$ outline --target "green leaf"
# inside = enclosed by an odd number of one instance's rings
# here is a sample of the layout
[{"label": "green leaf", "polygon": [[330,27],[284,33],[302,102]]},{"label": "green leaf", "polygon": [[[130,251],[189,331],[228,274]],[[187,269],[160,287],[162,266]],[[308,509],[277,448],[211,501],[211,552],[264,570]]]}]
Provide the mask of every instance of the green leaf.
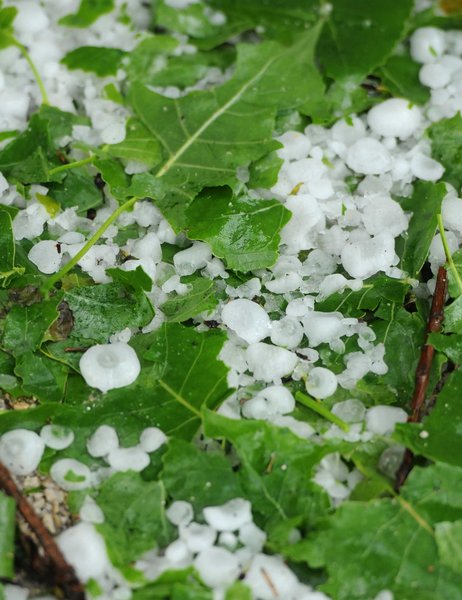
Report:
[{"label": "green leaf", "polygon": [[194,276],[183,278],[181,282],[189,286],[189,291],[183,295],[176,295],[168,299],[160,308],[169,322],[179,322],[186,321],[191,318],[197,317],[200,313],[213,310],[217,304],[216,291],[213,280],[207,279],[203,277]]},{"label": "green leaf", "polygon": [[119,203],[123,203],[131,195],[138,195],[136,194],[132,194],[129,188],[129,179],[120,163],[113,159],[98,159],[94,161],[94,166],[100,171],[100,175],[107,185],[111,193]]},{"label": "green leaf", "polygon": [[271,136],[274,125],[275,109],[295,107],[304,102],[314,88],[322,86],[322,80],[312,64],[313,47],[318,35],[318,28],[305,33],[288,49],[270,41],[257,46],[240,45],[235,73],[229,81],[211,90],[194,92],[177,99],[166,98],[137,83],[133,84],[130,91],[130,101],[138,116],[162,145],[166,157],[156,176],[166,178],[169,184],[181,184],[220,185],[236,181],[235,168],[260,157],[278,146]]},{"label": "green leaf", "polygon": [[14,501],[11,497],[7,496],[2,492],[0,492],[0,577],[11,579],[14,575],[14,547],[15,525],[15,514],[16,506]]},{"label": "green leaf", "polygon": [[64,396],[67,380],[68,371],[67,367],[47,357],[28,352],[23,354],[18,358],[15,373],[22,378],[22,389],[24,393],[31,396],[35,396],[42,402],[61,402]]},{"label": "green leaf", "polygon": [[249,169],[249,179],[248,186],[253,189],[258,188],[271,188],[277,181],[280,168],[284,161],[278,157],[276,152],[273,152],[258,160],[251,163]]},{"label": "green leaf", "polygon": [[412,0],[404,0],[394,5],[391,11],[388,0],[376,0],[372,2],[365,0],[356,0],[353,5],[349,0],[333,0],[331,4],[332,10],[328,16],[317,49],[317,55],[327,75],[335,80],[342,80],[350,83],[354,81],[359,83],[364,77],[373,72],[379,66],[384,63],[397,44],[404,36],[406,32],[406,21],[410,16],[413,6]]},{"label": "green leaf", "polygon": [[406,98],[411,102],[417,104],[423,104],[429,100],[430,96],[430,91],[420,83],[419,76],[420,65],[414,62],[408,54],[404,55],[396,55],[389,57],[385,64],[380,68],[379,72],[383,85],[395,96]]},{"label": "green leaf", "polygon": [[154,139],[148,129],[137,119],[131,118],[127,121],[126,128],[126,138],[120,143],[106,146],[106,150],[111,156],[126,160],[131,160],[143,163],[151,168],[158,164],[162,158],[161,146],[158,141]]},{"label": "green leaf", "polygon": [[[422,600],[443,600],[447,598],[462,599],[462,576],[447,567],[440,558],[432,527],[434,521],[446,520],[445,507],[447,495],[456,496],[460,514],[461,500],[460,485],[454,491],[452,482],[460,478],[462,470],[436,465],[425,469],[415,468],[401,492],[407,504],[397,499],[385,499],[368,502],[345,502],[337,510],[334,515],[320,522],[317,532],[309,536],[307,556],[311,567],[326,567],[329,576],[328,581],[319,588],[337,600],[371,600],[382,590],[390,590],[396,598],[418,598]],[[431,513],[426,515],[427,505],[433,502]],[[443,500],[442,505],[437,506],[438,498]]]},{"label": "green leaf", "polygon": [[68,53],[61,59],[61,63],[65,65],[68,69],[73,70],[79,69],[88,72],[92,72],[101,77],[103,77],[116,74],[122,59],[126,53],[120,49],[95,46],[82,46]]},{"label": "green leaf", "polygon": [[433,183],[429,182],[417,181],[414,185],[413,196],[402,203],[405,210],[411,210],[413,213],[409,225],[403,253],[401,257],[401,268],[409,273],[411,277],[415,277],[420,271],[427,258],[430,245],[435,233],[437,225],[437,216],[441,211],[441,204],[443,199],[446,194],[446,188],[444,183]]},{"label": "green leaf", "polygon": [[164,465],[161,476],[169,496],[176,500],[184,500],[192,504],[197,515],[207,506],[220,505],[230,500],[243,495],[243,491],[237,474],[233,472],[231,464],[225,457],[219,454],[207,454],[187,442],[180,440],[170,440],[167,451],[163,457]]},{"label": "green leaf", "polygon": [[96,21],[99,17],[110,12],[114,9],[114,0],[81,0],[79,7],[76,13],[69,14],[61,18],[58,22],[59,24],[67,27],[86,28]]},{"label": "green leaf", "polygon": [[428,128],[428,134],[432,141],[432,156],[442,164],[445,168],[443,179],[452,184],[458,192],[462,185],[462,115],[458,112],[454,117],[436,122]]},{"label": "green leaf", "polygon": [[458,296],[452,303],[445,307],[444,312],[444,331],[447,333],[462,333],[462,296]]},{"label": "green leaf", "polygon": [[101,192],[95,184],[94,178],[90,176],[85,168],[74,169],[69,171],[62,182],[49,184],[49,192],[53,199],[56,200],[63,209],[72,207],[76,207],[77,213],[81,215],[85,215],[89,208],[97,208],[101,206],[103,202],[103,196]]},{"label": "green leaf", "polygon": [[156,544],[161,547],[167,545],[171,538],[173,528],[167,520],[165,514],[165,492],[162,483],[144,481],[139,474],[132,471],[117,473],[104,482],[99,489],[95,500],[104,513],[105,521],[96,527],[105,539],[109,555],[113,564],[117,567],[127,566],[148,550],[152,549]]},{"label": "green leaf", "polygon": [[435,530],[435,535],[439,553],[442,564],[453,569],[454,572],[461,574],[462,572],[462,519],[453,523],[447,522],[438,523]]},{"label": "green leaf", "polygon": [[19,356],[28,352],[32,352],[39,347],[50,325],[58,318],[59,314],[57,307],[59,303],[60,299],[55,299],[44,301],[27,306],[14,305],[6,316],[3,340],[3,345],[5,349],[11,351],[14,355]]},{"label": "green leaf", "polygon": [[154,313],[152,306],[142,290],[137,291],[126,287],[119,283],[111,283],[70,289],[65,293],[64,298],[73,314],[74,320],[73,336],[87,340],[94,343],[107,343],[111,335],[127,327],[134,328],[143,327],[152,320]]},{"label": "green leaf", "polygon": [[431,333],[428,337],[427,342],[440,352],[442,352],[453,362],[458,365],[462,364],[462,336],[458,335],[444,335],[440,333]]},{"label": "green leaf", "polygon": [[132,288],[135,290],[141,290],[150,291],[152,287],[152,280],[144,271],[140,265],[131,271],[126,271],[119,268],[112,268],[106,269],[106,274],[110,276],[115,281]]},{"label": "green leaf", "polygon": [[205,191],[193,200],[186,211],[187,234],[190,239],[203,240],[210,244],[215,255],[224,259],[230,269],[245,272],[270,266],[276,262],[280,237],[279,233],[290,217],[290,212],[277,200],[257,200],[243,196],[235,197],[228,186]]},{"label": "green leaf", "polygon": [[13,22],[16,17],[18,11],[16,7],[10,6],[12,7],[5,7],[1,8],[0,13],[0,29],[5,31],[11,30]]},{"label": "green leaf", "polygon": [[10,215],[6,210],[0,209],[0,283],[1,287],[7,287],[13,278],[24,273],[25,269],[15,265],[15,242],[12,227],[12,220]]},{"label": "green leaf", "polygon": [[424,418],[421,424],[406,423],[397,425],[394,436],[399,442],[407,446],[415,453],[431,459],[447,463],[453,465],[462,466],[462,456],[453,450],[459,447],[462,442],[462,408],[458,399],[462,391],[462,371],[459,369],[450,375],[437,399],[436,403],[429,415]]},{"label": "green leaf", "polygon": [[206,435],[216,438],[223,438],[231,442],[240,460],[240,470],[241,484],[247,497],[252,501],[253,510],[263,522],[270,526],[295,517],[300,525],[309,525],[328,509],[329,504],[325,492],[311,481],[314,468],[323,456],[333,451],[332,446],[314,443],[297,436],[289,430],[260,421],[242,420],[232,420],[204,410],[204,426]]}]

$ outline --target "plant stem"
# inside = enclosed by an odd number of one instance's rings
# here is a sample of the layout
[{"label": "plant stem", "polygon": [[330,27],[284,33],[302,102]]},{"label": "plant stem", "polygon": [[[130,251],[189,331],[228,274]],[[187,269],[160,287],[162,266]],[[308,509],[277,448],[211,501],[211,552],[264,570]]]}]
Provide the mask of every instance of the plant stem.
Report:
[{"label": "plant stem", "polygon": [[56,273],[46,281],[46,283],[41,287],[41,291],[47,298],[52,287],[64,277],[79,261],[91,248],[100,238],[112,223],[124,212],[131,208],[139,198],[135,196],[131,198],[117,208],[98,229],[77,254]]},{"label": "plant stem", "polygon": [[23,55],[32,71],[38,86],[41,93],[42,99],[43,104],[49,105],[49,102],[46,90],[41,77],[25,46],[19,42],[16,38],[11,38],[14,40],[14,44],[20,51],[22,55]]},{"label": "plant stem", "polygon": [[445,233],[444,226],[441,214],[438,214],[437,217],[438,226],[447,262],[449,266],[454,279],[457,285],[459,290],[459,294],[462,295],[462,279],[454,262],[448,245],[447,238]]},{"label": "plant stem", "polygon": [[295,394],[296,401],[305,406],[339,427],[344,431],[347,432],[349,431],[349,425],[344,421],[335,415],[320,402],[306,395],[299,391],[298,390]]},{"label": "plant stem", "polygon": [[87,158],[62,165],[54,168],[49,171],[49,176],[53,177],[55,175],[68,170],[78,168],[92,162],[94,157],[92,156],[87,157]]}]

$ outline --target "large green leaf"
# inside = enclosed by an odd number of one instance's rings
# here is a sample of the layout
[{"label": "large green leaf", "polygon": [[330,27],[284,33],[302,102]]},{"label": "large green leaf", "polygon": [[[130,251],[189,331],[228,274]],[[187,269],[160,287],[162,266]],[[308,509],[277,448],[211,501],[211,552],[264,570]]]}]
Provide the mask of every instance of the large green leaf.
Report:
[{"label": "large green leaf", "polygon": [[450,183],[459,191],[462,185],[462,115],[458,112],[454,117],[436,122],[428,128],[428,133],[432,141],[432,154],[435,159],[442,163],[445,168],[444,180]]},{"label": "large green leaf", "polygon": [[[382,590],[390,590],[397,600],[416,598],[420,600],[459,600],[462,596],[462,572],[447,567],[447,557],[440,555],[432,526],[436,523],[460,518],[462,511],[461,469],[438,464],[426,469],[415,469],[402,491],[403,501],[396,499],[385,499],[366,502],[344,502],[333,515],[320,522],[318,530],[308,537],[306,558],[313,568],[325,567],[330,578],[320,588],[337,600],[371,600]],[[448,497],[455,509],[448,513]]]},{"label": "large green leaf", "polygon": [[165,156],[164,162],[157,171],[157,176],[165,178],[170,184],[183,184],[218,185],[235,182],[235,168],[257,158],[277,147],[277,143],[272,140],[272,133],[276,108],[296,107],[306,100],[314,90],[322,86],[322,81],[312,61],[314,45],[318,35],[318,27],[301,35],[297,42],[287,48],[273,42],[256,45],[240,45],[235,73],[231,79],[222,85],[207,91],[194,92],[177,99],[170,99],[149,90],[140,84],[133,84],[130,91],[130,101],[138,116],[162,145]]},{"label": "large green leaf", "polygon": [[208,242],[212,248],[214,255],[224,259],[229,268],[238,271],[248,271],[268,267],[276,262],[280,237],[280,231],[290,218],[290,212],[277,200],[258,200],[243,196],[235,197],[229,187],[223,187],[205,191],[195,198],[186,211],[186,230],[189,238]]}]

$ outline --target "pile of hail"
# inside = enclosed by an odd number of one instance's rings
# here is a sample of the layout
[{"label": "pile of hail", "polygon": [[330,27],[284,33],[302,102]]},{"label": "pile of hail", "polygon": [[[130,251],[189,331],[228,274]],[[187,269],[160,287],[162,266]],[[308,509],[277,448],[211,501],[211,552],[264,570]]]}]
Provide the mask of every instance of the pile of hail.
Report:
[{"label": "pile of hail", "polygon": [[[0,51],[0,127],[1,151],[19,131],[30,131],[29,117],[43,103],[77,116],[68,131],[64,125],[60,147],[72,147],[72,155],[49,172],[65,173],[72,161],[93,178],[101,171],[106,184],[100,205],[82,211],[83,185],[73,200],[60,203],[65,194],[61,180],[20,185],[20,175],[0,174],[0,208],[8,212],[15,243],[41,281],[61,281],[82,340],[83,348],[72,348],[47,356],[79,376],[80,386],[96,404],[126,390],[128,405],[146,382],[144,360],[153,360],[152,377],[160,378],[160,386],[185,405],[188,395],[163,381],[159,346],[151,350],[141,342],[176,320],[199,335],[220,332],[226,337],[215,358],[226,366],[228,392],[214,412],[229,421],[257,421],[286,431],[316,449],[331,444],[315,463],[309,484],[320,488],[334,510],[348,499],[365,475],[345,455],[345,445],[388,440],[377,460],[381,473],[391,478],[402,458],[403,447],[389,441],[396,424],[407,421],[407,411],[387,399],[370,402],[359,391],[364,378],[385,376],[390,368],[385,336],[366,319],[341,311],[355,297],[359,310],[377,278],[408,287],[419,302],[429,301],[439,266],[462,245],[462,201],[451,183],[445,183],[441,228],[429,246],[429,274],[425,281],[406,270],[400,258],[413,214],[408,201],[417,185],[444,180],[445,166],[432,156],[432,141],[426,133],[433,123],[454,117],[462,108],[462,32],[426,26],[415,29],[407,42],[422,88],[429,88],[427,103],[419,105],[403,97],[386,97],[368,109],[323,125],[290,118],[275,132],[271,163],[279,168],[270,185],[252,185],[252,168],[238,167],[239,189],[249,200],[286,209],[271,242],[279,245],[273,260],[249,270],[233,268],[226,252],[220,252],[213,236],[189,236],[162,206],[143,194],[122,211],[116,185],[102,167],[109,147],[120,145],[121,179],[148,174],[152,165],[136,158],[136,144],[144,144],[142,129],[131,135],[132,110],[122,95],[128,74],[123,58],[114,73],[101,75],[71,66],[64,58],[81,47],[114,49],[127,58],[152,25],[149,2],[108,2],[109,10],[85,26],[65,27],[63,21],[80,7],[74,0],[3,2],[18,11],[11,26],[16,41]],[[194,572],[211,599],[320,600],[329,598],[273,549],[257,517],[258,507],[243,495],[201,508],[170,492],[161,502],[171,537],[163,547],[156,538],[124,571],[105,541],[106,512],[99,505],[99,488],[127,472],[157,476],[166,447],[175,436],[175,427],[154,419],[125,440],[123,414],[116,426],[111,419],[80,430],[79,423],[30,420],[9,429],[0,438],[0,460],[19,480],[41,470],[74,499],[74,524],[58,534],[57,543],[85,586],[88,599],[121,600],[138,597],[134,590],[174,571]],[[83,291],[113,284],[136,289],[137,305],[117,308],[121,313],[142,310],[149,316],[94,336],[87,329],[98,324],[99,314],[78,325],[81,304],[94,298]],[[233,67],[207,66],[198,80],[180,88],[168,83],[149,87],[170,100],[224,85],[233,78]],[[193,56],[199,51],[183,33],[172,34],[173,58]],[[214,458],[220,445],[200,432],[193,443],[195,449]],[[16,585],[4,586],[6,600],[26,599],[30,592]],[[161,5],[177,10],[203,5],[197,0],[166,0]],[[213,27],[225,26],[227,15],[209,7],[207,15]],[[295,519],[287,543],[296,544],[302,537]],[[383,588],[374,600],[392,600],[393,594]],[[53,286],[45,284],[44,302],[52,302]],[[164,68],[167,60],[160,52],[155,68]],[[0,382],[8,392],[8,374]],[[239,469],[239,459],[232,455],[230,460]],[[92,149],[104,148],[98,158]],[[33,70],[40,72],[39,87]]]}]

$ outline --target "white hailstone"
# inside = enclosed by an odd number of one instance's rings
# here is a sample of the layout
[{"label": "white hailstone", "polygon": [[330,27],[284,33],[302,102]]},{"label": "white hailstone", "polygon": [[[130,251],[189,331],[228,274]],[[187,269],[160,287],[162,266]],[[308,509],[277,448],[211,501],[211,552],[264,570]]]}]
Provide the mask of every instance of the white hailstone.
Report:
[{"label": "white hailstone", "polygon": [[121,472],[131,470],[139,472],[148,466],[150,462],[149,454],[138,447],[119,448],[119,447],[109,452],[105,459],[113,470]]},{"label": "white hailstone", "polygon": [[366,129],[362,120],[355,116],[351,118],[338,120],[331,129],[332,139],[348,146],[353,144],[360,139],[366,136]]},{"label": "white hailstone", "polygon": [[326,200],[332,196],[334,192],[334,188],[331,181],[325,177],[321,179],[311,180],[306,184],[309,192],[311,194],[317,199],[322,200]]},{"label": "white hailstone", "polygon": [[127,243],[127,248],[130,254],[141,259],[145,258],[148,259],[152,259],[156,264],[162,260],[162,255],[161,244],[157,235],[153,232],[149,232],[141,238],[134,240],[129,240]]},{"label": "white hailstone", "polygon": [[412,35],[410,39],[410,50],[413,60],[419,63],[428,63],[435,62],[445,51],[446,47],[445,32],[439,29],[432,27],[424,27],[416,30]]},{"label": "white hailstone", "polygon": [[235,555],[224,548],[214,547],[202,551],[196,557],[193,564],[203,582],[208,586],[213,588],[228,586],[236,580],[240,573],[239,562]]},{"label": "white hailstone", "polygon": [[313,481],[323,488],[333,500],[344,500],[349,496],[350,492],[349,488],[345,484],[340,482],[336,480],[333,474],[328,471],[323,469],[317,472],[313,478]]},{"label": "white hailstone", "polygon": [[392,591],[386,590],[381,590],[374,598],[373,600],[394,600],[394,595]]},{"label": "white hailstone", "polygon": [[181,539],[185,541],[189,549],[194,553],[202,551],[212,546],[215,542],[217,534],[216,530],[209,526],[200,524],[195,522],[192,522],[185,526],[181,525],[179,527],[179,534]]},{"label": "white hailstone", "polygon": [[2,117],[9,119],[17,119],[18,121],[22,121],[26,120],[30,102],[28,94],[25,94],[18,90],[10,89],[5,89],[0,92],[0,104],[2,108]]},{"label": "white hailstone", "polygon": [[245,350],[234,343],[230,340],[227,340],[224,344],[219,354],[219,358],[228,366],[235,370],[239,373],[244,373],[247,369],[247,364],[245,356]]},{"label": "white hailstone", "polygon": [[14,21],[14,26],[15,30],[22,34],[32,35],[46,29],[49,25],[49,19],[43,8],[35,2],[27,1],[25,2],[21,2],[17,7],[18,13]]},{"label": "white hailstone", "polygon": [[55,273],[59,270],[62,260],[62,255],[59,244],[53,240],[41,240],[31,248],[28,254],[28,258],[42,273],[49,274]]},{"label": "white hailstone", "polygon": [[1,194],[9,188],[9,184],[7,180],[1,172],[0,173],[0,194]]},{"label": "white hailstone", "polygon": [[184,566],[188,566],[191,562],[192,558],[192,554],[184,541],[180,539],[175,540],[168,546],[164,549],[165,557],[172,563],[174,563],[177,569],[180,565]]},{"label": "white hailstone", "polygon": [[27,600],[29,597],[29,590],[16,585],[8,584],[2,586],[2,591],[4,596],[4,600]]},{"label": "white hailstone", "polygon": [[68,458],[70,459],[60,459],[53,464],[50,470],[50,475],[55,482],[66,491],[82,490],[90,487],[91,481],[91,473],[89,468],[84,464],[77,460]]},{"label": "white hailstone", "polygon": [[98,524],[103,523],[105,519],[104,514],[101,508],[100,508],[92,497],[87,495],[84,500],[82,504],[79,512],[79,516],[81,520],[85,522]]},{"label": "white hailstone", "polygon": [[80,523],[67,529],[62,533],[57,536],[56,541],[64,556],[68,563],[73,566],[79,579],[85,582],[91,579],[97,579],[103,576],[106,571],[110,568],[110,562],[107,554],[106,545],[102,536],[98,533],[93,525],[89,523]]},{"label": "white hailstone", "polygon": [[362,218],[366,231],[371,235],[376,235],[383,231],[390,233],[394,237],[398,236],[406,230],[408,225],[408,220],[402,208],[397,202],[387,195],[378,195],[367,198],[369,199],[362,213]]},{"label": "white hailstone", "polygon": [[388,151],[382,143],[372,138],[362,138],[349,148],[346,159],[346,164],[351,170],[361,174],[370,175],[385,173],[391,169],[392,165],[391,157]]},{"label": "white hailstone", "polygon": [[249,346],[246,352],[246,359],[249,369],[253,374],[256,379],[269,382],[276,381],[292,372],[298,362],[298,358],[294,353],[282,348],[260,342]]},{"label": "white hailstone", "polygon": [[224,547],[230,550],[234,550],[238,544],[238,540],[237,536],[233,533],[228,531],[226,531],[219,534],[218,538],[217,545]]},{"label": "white hailstone", "polygon": [[310,180],[319,179],[328,174],[328,167],[323,163],[321,159],[313,158],[303,158],[287,165],[286,169],[290,184],[293,187],[301,183],[309,182]]},{"label": "white hailstone", "polygon": [[256,554],[253,559],[251,565],[246,574],[242,582],[251,589],[254,597],[260,600],[273,600],[276,598],[295,598],[299,583],[297,578],[293,572],[286,566],[281,558],[277,556],[270,556],[262,554]]},{"label": "white hailstone", "polygon": [[315,245],[316,233],[325,228],[325,217],[317,201],[312,195],[306,194],[289,196],[285,204],[286,208],[291,211],[292,215],[288,223],[282,229],[280,233],[281,237],[281,243],[287,245],[289,252],[297,252],[301,250],[312,249]]},{"label": "white hailstone", "polygon": [[438,181],[442,176],[445,169],[439,162],[421,153],[417,153],[412,157],[410,165],[412,173],[416,178],[427,181]]},{"label": "white hailstone", "polygon": [[451,72],[440,62],[436,62],[423,65],[419,72],[419,79],[422,84],[433,89],[443,88],[451,81]]},{"label": "white hailstone", "polygon": [[[96,283],[106,283],[110,281],[110,279],[106,274],[106,269],[115,266],[119,248],[114,245],[108,245],[103,244],[94,246],[78,261],[78,265],[93,278]],[[70,251],[71,256],[76,254],[82,247],[79,243],[72,247],[70,245],[67,250]]]},{"label": "white hailstone", "polygon": [[291,349],[295,348],[301,343],[303,336],[303,329],[299,320],[293,317],[286,316],[278,321],[273,321],[271,327],[271,340],[273,344]]},{"label": "white hailstone", "polygon": [[112,344],[100,344],[90,347],[82,356],[79,363],[80,371],[87,384],[104,392],[113,389],[125,387],[133,383],[137,378],[141,369],[140,362],[134,349],[126,343],[120,342]]},{"label": "white hailstone", "polygon": [[315,398],[322,399],[329,397],[335,393],[338,385],[336,375],[328,369],[323,367],[315,367],[310,372],[306,381],[306,391]]},{"label": "white hailstone", "polygon": [[316,347],[323,343],[329,343],[337,339],[346,334],[348,330],[343,323],[343,315],[338,312],[327,312],[311,311],[302,321],[305,333],[308,338],[311,347]]},{"label": "white hailstone", "polygon": [[462,236],[462,221],[461,217],[462,211],[462,199],[456,197],[448,194],[443,200],[442,205],[442,215],[445,228],[449,229]]},{"label": "white hailstone", "polygon": [[196,271],[206,266],[207,262],[211,260],[212,256],[211,250],[209,245],[203,242],[194,242],[192,246],[175,254],[173,260],[176,271],[180,276],[193,274]]},{"label": "white hailstone", "polygon": [[402,408],[384,405],[377,405],[367,410],[366,415],[366,428],[373,433],[380,435],[387,435],[393,432],[394,428],[397,423],[403,423],[407,421],[407,413]]},{"label": "white hailstone", "polygon": [[244,298],[251,299],[255,297],[260,295],[261,291],[261,282],[259,278],[255,277],[235,288],[228,285],[225,290],[229,297],[236,298]]},{"label": "white hailstone", "polygon": [[367,117],[368,124],[374,133],[384,137],[396,137],[402,139],[406,139],[415,133],[419,126],[422,119],[421,110],[415,105],[411,104],[409,100],[398,98],[392,98],[378,104],[369,110]]},{"label": "white hailstone", "polygon": [[342,265],[349,275],[355,278],[366,279],[380,271],[385,271],[391,266],[397,264],[397,257],[394,250],[394,238],[389,232],[383,232],[374,237],[366,238],[362,240],[348,242],[343,249],[341,253],[341,257]]},{"label": "white hailstone", "polygon": [[277,153],[279,157],[285,160],[298,160],[307,157],[311,147],[311,142],[305,135],[297,131],[287,131],[275,139],[283,144],[283,148],[278,149]]},{"label": "white hailstone", "polygon": [[239,528],[238,537],[239,541],[245,546],[251,549],[255,553],[260,552],[265,544],[267,537],[266,533],[262,530],[256,525],[252,521],[244,524]]},{"label": "white hailstone", "polygon": [[304,317],[309,311],[314,309],[314,298],[307,296],[306,296],[292,300],[287,304],[286,308],[286,312],[287,316],[292,317]]},{"label": "white hailstone", "polygon": [[107,126],[100,132],[100,136],[103,143],[108,144],[117,144],[121,142],[125,139],[126,134],[125,123],[116,121]]},{"label": "white hailstone", "polygon": [[363,404],[359,400],[355,399],[349,399],[344,401],[336,403],[332,408],[332,413],[339,417],[344,421],[348,423],[354,423],[361,422],[364,418],[366,410]]},{"label": "white hailstone", "polygon": [[89,454],[94,457],[102,457],[119,447],[119,441],[117,433],[113,427],[106,425],[100,425],[87,441],[86,446]]},{"label": "white hailstone", "polygon": [[30,240],[41,235],[43,231],[44,225],[49,216],[44,206],[39,203],[33,203],[28,205],[25,209],[19,211],[15,216],[12,223],[12,227],[15,240],[18,241],[25,238]]},{"label": "white hailstone", "polygon": [[330,296],[335,293],[342,292],[347,287],[349,283],[347,279],[343,275],[336,273],[327,276],[320,284],[318,288],[319,293],[317,299],[318,302]]},{"label": "white hailstone", "polygon": [[241,338],[250,344],[256,343],[269,336],[270,330],[271,322],[267,313],[259,304],[246,299],[237,299],[231,301],[224,306],[221,313],[222,321],[225,325],[231,329]]},{"label": "white hailstone", "polygon": [[167,437],[163,431],[156,427],[148,427],[143,430],[140,436],[139,444],[142,450],[149,453],[154,452],[158,449],[167,441]]},{"label": "white hailstone", "polygon": [[44,442],[38,434],[27,429],[20,428],[4,433],[0,439],[0,460],[14,475],[27,475],[33,472],[38,466],[42,457],[45,447]]},{"label": "white hailstone", "polygon": [[285,273],[266,283],[265,286],[268,290],[276,294],[282,294],[297,290],[303,284],[303,280],[298,273],[293,271],[291,272]]},{"label": "white hailstone", "polygon": [[220,506],[211,506],[203,509],[203,514],[207,523],[217,531],[237,531],[243,524],[252,522],[251,503],[243,498],[235,498]]},{"label": "white hailstone", "polygon": [[56,450],[61,450],[67,448],[73,443],[75,436],[73,431],[67,427],[59,425],[50,424],[42,427],[40,434],[41,437],[46,446]]},{"label": "white hailstone", "polygon": [[267,419],[277,415],[281,415],[292,412],[295,407],[295,401],[293,396],[289,390],[283,386],[279,385],[274,385],[266,388],[257,393],[256,396],[245,403],[242,408],[243,415],[248,418],[261,419]]},{"label": "white hailstone", "polygon": [[[429,259],[432,264],[435,263],[438,265],[444,265],[446,261],[446,256],[444,248],[442,242],[440,233],[437,233],[434,237],[430,245],[429,252]],[[446,240],[451,254],[458,250],[458,241],[456,236],[451,230],[446,233]]]},{"label": "white hailstone", "polygon": [[303,439],[308,439],[314,435],[315,431],[308,423],[304,422],[287,415],[276,415],[270,419],[271,423],[280,427],[285,427],[292,431],[294,434]]},{"label": "white hailstone", "polygon": [[176,526],[184,525],[188,525],[192,520],[194,516],[193,506],[189,502],[183,501],[174,501],[169,507],[166,511],[166,516],[169,521]]},{"label": "white hailstone", "polygon": [[341,457],[340,453],[336,452],[324,456],[320,462],[320,467],[331,473],[334,478],[339,481],[344,481],[347,479],[349,472],[347,465],[343,461]]}]

